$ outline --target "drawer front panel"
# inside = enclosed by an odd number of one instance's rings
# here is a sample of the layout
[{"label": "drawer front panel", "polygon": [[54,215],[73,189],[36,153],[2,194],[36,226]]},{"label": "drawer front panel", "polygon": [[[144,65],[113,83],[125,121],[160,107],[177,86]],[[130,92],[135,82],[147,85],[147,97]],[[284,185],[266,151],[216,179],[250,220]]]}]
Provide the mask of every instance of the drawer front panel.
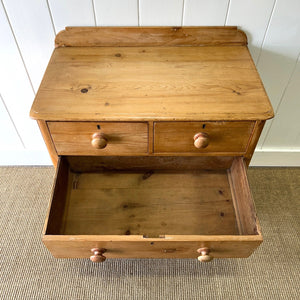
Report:
[{"label": "drawer front panel", "polygon": [[[204,153],[237,153],[241,154],[245,152],[252,132],[254,127],[254,122],[156,122],[154,126],[154,152],[157,153]],[[195,144],[194,135],[204,133],[205,138],[209,141],[207,147],[196,148]]]},{"label": "drawer front panel", "polygon": [[[148,152],[148,123],[118,122],[48,122],[48,126],[58,154],[59,155],[119,155],[140,154],[144,154]],[[93,136],[95,134],[103,134],[107,142],[106,148],[98,149],[92,145]]]},{"label": "drawer front panel", "polygon": [[211,236],[206,239],[204,237],[192,240],[188,237],[182,238],[174,236],[165,240],[149,239],[144,239],[141,237],[128,237],[128,241],[124,236],[117,240],[111,236],[104,237],[98,236],[91,237],[85,236],[44,236],[43,241],[46,246],[55,258],[89,258],[92,254],[91,249],[96,248],[104,248],[107,250],[103,255],[108,258],[196,258],[200,255],[196,251],[201,247],[207,247],[211,250],[210,255],[214,258],[242,258],[250,256],[253,251],[259,246],[261,242],[258,238],[255,240],[245,236],[241,236],[237,237],[229,236],[224,237],[220,236],[213,237]]}]

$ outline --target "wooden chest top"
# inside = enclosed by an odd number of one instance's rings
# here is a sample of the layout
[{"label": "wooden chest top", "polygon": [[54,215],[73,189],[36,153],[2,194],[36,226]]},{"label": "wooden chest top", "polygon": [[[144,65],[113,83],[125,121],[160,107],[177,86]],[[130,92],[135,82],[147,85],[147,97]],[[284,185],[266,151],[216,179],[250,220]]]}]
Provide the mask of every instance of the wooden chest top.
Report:
[{"label": "wooden chest top", "polygon": [[[44,120],[117,121],[148,121],[153,120],[164,121],[233,120],[265,120],[273,117],[273,111],[247,47],[246,36],[234,27],[222,28],[209,27],[179,28],[106,28],[91,28],[70,28],[58,35],[56,41],[57,47],[54,51],[30,112],[31,118]],[[207,35],[216,37],[212,40],[205,40]],[[168,43],[168,37],[172,34],[172,43]],[[127,31],[126,38],[121,36]],[[74,42],[68,44],[69,40]]]}]

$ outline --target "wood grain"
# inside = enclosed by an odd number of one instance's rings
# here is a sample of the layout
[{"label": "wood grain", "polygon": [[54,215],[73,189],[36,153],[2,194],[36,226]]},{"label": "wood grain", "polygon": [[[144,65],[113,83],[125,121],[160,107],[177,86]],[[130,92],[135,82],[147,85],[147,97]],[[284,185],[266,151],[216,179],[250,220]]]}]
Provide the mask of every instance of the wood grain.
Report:
[{"label": "wood grain", "polygon": [[[254,126],[254,122],[155,122],[154,131],[154,153],[169,152],[185,153],[184,152],[194,153],[225,152],[245,152],[251,134]],[[199,149],[194,146],[194,135],[200,132],[208,134],[209,143],[207,147]]]},{"label": "wood grain", "polygon": [[148,133],[149,143],[148,141],[149,147],[149,154],[153,154],[154,150],[154,122],[150,121],[149,123],[148,121]]},{"label": "wood grain", "polygon": [[126,235],[141,235],[149,237],[157,237],[168,234],[237,234],[235,218],[226,171],[205,171],[182,173],[159,172],[125,173],[106,172],[101,174],[89,174],[85,179],[85,174],[79,175],[75,174],[69,200],[68,209],[64,223],[64,228],[61,234],[87,235],[91,234]]},{"label": "wood grain", "polygon": [[[274,116],[272,108],[248,50],[246,35],[235,27],[147,28],[70,27],[58,34],[54,51],[31,110],[31,117],[38,119],[50,151],[54,148],[58,155],[68,155],[59,159],[56,181],[42,240],[55,257],[90,257],[92,248],[105,248],[107,258],[127,257],[132,258],[171,258],[198,257],[197,248],[209,247],[212,257],[248,257],[262,241],[260,230],[246,175],[246,168],[243,156],[250,160],[265,120]],[[210,143],[203,149],[195,149],[193,136],[199,132],[207,134]],[[94,132],[109,142],[104,149],[94,149],[91,144]]]},{"label": "wood grain", "polygon": [[[128,123],[92,122],[47,122],[48,126],[58,154],[63,155],[114,155],[143,154],[148,153],[148,123]],[[107,141],[107,146],[102,149],[96,149],[92,144],[93,134],[98,132],[104,134]]]},{"label": "wood grain", "polygon": [[[155,170],[133,171],[125,170],[123,171],[106,171],[94,173],[73,173],[73,182],[76,182],[76,190],[74,193],[80,192],[85,192],[81,190],[101,189],[99,190],[114,189],[135,189],[139,190],[162,189],[178,189],[176,188],[185,189],[193,188],[194,189],[203,188],[215,189],[219,194],[219,190],[228,188],[228,182],[226,174],[226,170],[191,170],[187,171],[183,170]],[[226,195],[223,194],[224,197],[231,198],[227,191]],[[216,188],[216,182],[217,184],[220,189]],[[176,182],[176,186],[174,186],[174,182]],[[141,201],[145,201],[142,198]]]},{"label": "wood grain", "polygon": [[241,157],[234,159],[232,166],[229,171],[229,181],[231,186],[233,201],[235,207],[237,222],[241,235],[254,234],[259,234],[259,228],[257,222],[256,223],[257,218],[254,204],[249,186],[244,159]]},{"label": "wood grain", "polygon": [[55,47],[78,47],[82,46],[99,47],[106,47],[117,46],[121,47],[134,46],[191,46],[226,45],[247,45],[247,37],[245,33],[237,29],[237,26],[219,27],[215,27],[210,27],[69,27],[57,34],[55,41]]},{"label": "wood grain", "polygon": [[51,198],[48,209],[48,212],[44,227],[43,234],[47,234],[50,232],[58,232],[63,224],[63,219],[65,211],[65,206],[68,199],[68,193],[71,181],[70,182],[71,177],[69,177],[69,166],[67,160],[63,159],[59,159],[58,162],[54,182]]},{"label": "wood grain", "polygon": [[[51,218],[49,222],[47,233],[52,234],[58,233],[69,234],[113,234],[117,235],[128,234],[141,234],[147,236],[159,236],[165,234],[195,233],[200,232],[204,233],[217,231],[225,234],[236,233],[235,220],[228,181],[226,171],[191,171],[187,172],[177,171],[156,171],[130,172],[126,171],[93,173],[72,173],[72,179],[66,184],[66,172],[67,160],[62,157],[58,174],[57,185],[67,187],[68,193],[63,190],[61,194],[54,194]],[[61,224],[60,229],[56,225],[51,227],[50,221],[56,224]],[[67,200],[62,202],[61,198],[66,196]],[[64,185],[58,181],[64,180]],[[178,218],[183,219],[178,224]],[[210,207],[213,202],[215,207]],[[57,217],[52,215],[57,212]]]},{"label": "wood grain", "polygon": [[209,247],[211,250],[210,255],[214,258],[241,258],[250,256],[253,252],[260,244],[262,240],[260,235],[252,236],[220,235],[214,236],[210,235],[196,236],[189,236],[171,235],[164,238],[144,238],[141,236],[113,236],[109,235],[99,236],[51,235],[47,235],[43,237],[43,242],[52,254],[57,258],[89,258],[91,254],[90,250],[95,247],[103,248],[107,249],[105,255],[108,259],[113,258],[197,258],[200,254],[196,251],[201,247]]},{"label": "wood grain", "polygon": [[226,47],[93,47],[69,47],[55,49],[31,110],[31,117],[36,119],[80,121],[162,121],[255,120],[272,118],[273,114],[272,108],[251,58],[246,47],[230,46]]},{"label": "wood grain", "polygon": [[55,168],[57,167],[58,160],[58,156],[55,147],[46,122],[43,120],[37,120],[38,125],[43,137],[51,159]]},{"label": "wood grain", "polygon": [[[60,194],[54,194],[52,207],[60,207],[60,209],[51,209],[46,233],[42,240],[55,257],[90,257],[90,248],[99,247],[107,248],[107,258],[122,257],[137,257],[170,258],[197,257],[197,249],[201,247],[209,247],[213,257],[248,257],[261,242],[262,238],[257,228],[251,227],[256,221],[248,191],[249,187],[245,177],[245,167],[241,168],[242,160],[236,158],[233,163],[233,170],[227,174],[227,170],[213,171],[198,170],[194,171],[130,171],[83,173],[72,172],[67,187],[69,193],[62,192],[66,200],[62,201]],[[66,166],[67,158],[62,158],[62,163]],[[249,228],[243,227],[246,222],[250,223]],[[239,229],[237,228],[236,215],[238,216]],[[238,184],[243,189],[246,193],[239,190]],[[232,203],[232,192],[236,203]],[[66,167],[58,169],[65,172]],[[58,224],[51,227],[51,222]]]},{"label": "wood grain", "polygon": [[197,170],[201,169],[212,170],[219,170],[229,168],[233,162],[233,157],[207,156],[193,156],[195,157],[187,156],[128,156],[124,157],[120,156],[67,156],[66,158],[70,165],[71,170],[75,172],[98,172],[112,170],[116,171],[125,170],[139,171],[147,169],[150,170]]},{"label": "wood grain", "polygon": [[255,124],[252,135],[251,135],[249,143],[247,147],[247,150],[244,156],[245,158],[245,162],[247,166],[248,167],[254,152],[262,131],[264,127],[265,123],[265,121],[257,121]]}]

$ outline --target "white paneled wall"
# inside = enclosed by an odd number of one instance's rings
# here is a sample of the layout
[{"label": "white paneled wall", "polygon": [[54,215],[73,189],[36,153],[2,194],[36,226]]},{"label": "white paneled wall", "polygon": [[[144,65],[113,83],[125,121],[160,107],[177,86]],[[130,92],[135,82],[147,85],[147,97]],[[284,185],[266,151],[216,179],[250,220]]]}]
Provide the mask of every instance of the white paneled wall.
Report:
[{"label": "white paneled wall", "polygon": [[[284,92],[290,80],[296,64],[300,51],[300,0],[277,0],[274,9],[272,16],[270,20],[266,36],[262,46],[261,54],[258,61],[257,66],[268,94],[272,102],[275,113],[278,111]],[[263,148],[267,136],[271,129],[273,121],[269,121],[265,127],[260,140],[259,147]],[[283,143],[281,147],[290,147]],[[291,124],[291,126],[297,126],[295,125]]]},{"label": "white paneled wall", "polygon": [[66,26],[187,26],[237,25],[247,33],[250,51],[261,76],[276,113],[275,119],[267,122],[253,160],[253,165],[300,165],[300,0],[131,0],[29,0],[25,1],[13,0],[0,0],[0,155],[0,164],[47,164],[51,163],[37,126],[35,122],[29,119],[29,110],[53,49],[55,35]]},{"label": "white paneled wall", "polygon": [[19,138],[18,133],[11,118],[3,100],[1,94],[0,96],[0,131],[1,141],[3,141],[0,145],[0,151],[14,149],[22,149],[23,147],[22,141],[20,137]]},{"label": "white paneled wall", "polygon": [[[36,124],[29,119],[28,115],[34,96],[34,92],[26,69],[24,66],[24,61],[22,58],[19,46],[12,31],[8,18],[2,5],[0,5],[0,47],[1,51],[0,60],[0,95],[1,93],[3,103],[7,109],[13,123],[13,126],[9,126],[7,129],[15,127],[20,137],[22,147],[34,149],[40,148],[44,145],[42,139]],[[1,144],[5,144],[5,135],[1,136]],[[21,150],[19,146],[16,148],[12,148],[12,150]],[[40,76],[42,76],[43,70],[39,70]],[[14,135],[14,131],[10,134]]]},{"label": "white paneled wall", "polygon": [[97,26],[138,26],[139,24],[138,15],[139,17],[138,8],[138,1],[134,0],[112,0],[108,1],[104,0],[94,0],[95,6],[95,10],[96,20]]},{"label": "white paneled wall", "polygon": [[139,25],[144,26],[182,26],[183,6],[183,0],[139,0]]},{"label": "white paneled wall", "polygon": [[223,26],[225,25],[229,4],[229,0],[184,0],[183,22],[183,26]]},{"label": "white paneled wall", "polygon": [[281,148],[285,149],[287,147],[291,150],[295,150],[300,149],[300,57],[298,60],[295,70],[292,75],[290,81],[286,87],[282,97],[282,102],[278,109],[276,116],[274,120],[270,131],[264,143],[264,148],[274,148],[280,150]]},{"label": "white paneled wall", "polygon": [[55,34],[49,13],[47,1],[26,0],[27,1],[13,0],[2,0],[4,6],[7,14],[8,20],[12,28],[18,46],[21,52],[25,65],[30,77],[34,90],[37,91],[42,77],[52,51],[54,38]]},{"label": "white paneled wall", "polygon": [[230,5],[228,12],[227,18],[226,25],[237,25],[246,32],[248,38],[249,48],[253,59],[256,64],[261,51],[261,47],[265,37],[270,19],[275,5],[275,0],[263,0],[265,1],[257,0],[231,0]]},{"label": "white paneled wall", "polygon": [[93,0],[63,0],[65,1],[57,0],[48,0],[49,5],[49,9],[50,9],[54,27],[56,33],[62,30],[67,26],[80,22],[80,26],[95,26],[96,22],[94,16]]}]

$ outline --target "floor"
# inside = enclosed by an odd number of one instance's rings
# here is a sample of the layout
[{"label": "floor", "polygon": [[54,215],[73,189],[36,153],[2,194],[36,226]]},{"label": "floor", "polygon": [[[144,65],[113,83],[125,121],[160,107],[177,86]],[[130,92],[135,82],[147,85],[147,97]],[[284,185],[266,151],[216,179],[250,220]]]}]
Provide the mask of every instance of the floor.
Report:
[{"label": "floor", "polygon": [[0,167],[0,299],[161,299],[165,300],[170,299],[284,299],[291,300],[300,298],[300,168],[249,168],[249,178],[265,241],[250,258],[244,259],[216,259],[207,264],[202,264],[193,259],[175,260],[134,260],[108,260],[102,264],[94,264],[87,260],[62,260],[54,259],[41,243],[41,235],[54,175],[54,169],[50,167]]}]

